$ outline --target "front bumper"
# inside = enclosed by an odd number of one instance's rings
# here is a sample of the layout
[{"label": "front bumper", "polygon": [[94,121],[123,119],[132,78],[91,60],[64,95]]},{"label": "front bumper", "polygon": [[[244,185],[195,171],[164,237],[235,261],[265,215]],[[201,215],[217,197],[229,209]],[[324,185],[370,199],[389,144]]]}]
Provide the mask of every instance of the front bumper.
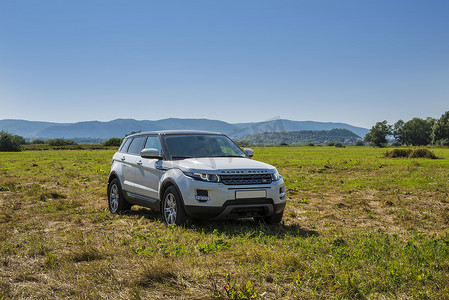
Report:
[{"label": "front bumper", "polygon": [[[269,184],[239,185],[226,185],[222,183],[212,183],[199,181],[186,176],[178,183],[178,187],[181,193],[184,203],[186,213],[193,218],[207,218],[222,219],[235,218],[258,217],[267,217],[283,211],[286,204],[286,194],[283,179],[274,181]],[[246,195],[245,193],[257,195],[262,194],[266,196],[260,197],[243,198],[238,195]],[[203,194],[207,190],[207,200],[199,200],[198,196],[200,190]]]},{"label": "front bumper", "polygon": [[[188,215],[194,218],[211,218],[219,220],[224,219],[237,218],[260,217],[265,217],[270,216],[274,214],[282,212],[285,208],[286,202],[281,203],[277,204],[267,203],[263,203],[267,201],[272,199],[261,199],[260,203],[246,204],[226,204],[221,207],[190,206],[186,205],[185,208]],[[246,199],[249,200],[255,200],[253,199]]]}]

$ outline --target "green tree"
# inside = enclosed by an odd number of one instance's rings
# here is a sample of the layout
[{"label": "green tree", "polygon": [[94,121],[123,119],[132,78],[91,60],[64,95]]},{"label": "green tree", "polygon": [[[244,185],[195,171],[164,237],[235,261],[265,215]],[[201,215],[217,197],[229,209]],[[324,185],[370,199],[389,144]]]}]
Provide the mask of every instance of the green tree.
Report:
[{"label": "green tree", "polygon": [[426,120],[426,121],[430,123],[433,130],[433,126],[436,124],[437,120],[437,119],[431,117],[427,117]]},{"label": "green tree", "polygon": [[123,140],[124,139],[118,138],[111,138],[109,139],[102,144],[105,146],[115,146],[119,147],[121,144]]},{"label": "green tree", "polygon": [[395,137],[401,144],[417,146],[420,145],[428,145],[431,141],[432,125],[432,121],[428,119],[424,120],[419,118],[413,118],[413,119],[405,123],[401,120],[395,123],[393,133]]},{"label": "green tree", "polygon": [[378,122],[371,128],[370,132],[366,135],[364,140],[367,142],[374,144],[375,146],[382,147],[386,145],[387,141],[386,136],[392,134],[392,126],[388,124],[386,120],[382,121],[384,122]]},{"label": "green tree", "polygon": [[405,144],[405,142],[403,139],[403,128],[404,124],[405,124],[403,120],[399,120],[394,124],[393,128],[393,132],[392,132],[395,138],[395,140],[401,144]]},{"label": "green tree", "polygon": [[441,118],[434,123],[431,136],[432,144],[437,145],[449,145],[449,111],[446,111],[441,117]]},{"label": "green tree", "polygon": [[24,138],[16,135],[13,135],[4,131],[0,131],[0,151],[5,152],[16,152],[21,151],[21,142],[25,143],[25,142]]},{"label": "green tree", "polygon": [[27,143],[25,139],[26,138],[24,138],[21,136],[16,135],[12,135],[12,137],[15,143],[18,143],[20,145],[26,145]]}]

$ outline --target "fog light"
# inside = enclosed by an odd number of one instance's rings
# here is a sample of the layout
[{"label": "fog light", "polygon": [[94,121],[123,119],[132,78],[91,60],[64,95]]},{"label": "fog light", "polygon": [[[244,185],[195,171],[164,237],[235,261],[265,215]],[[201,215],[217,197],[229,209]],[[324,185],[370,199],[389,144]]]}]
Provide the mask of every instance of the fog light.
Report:
[{"label": "fog light", "polygon": [[279,190],[279,196],[282,201],[283,197],[284,199],[286,195],[285,191],[285,188],[282,186]]},{"label": "fog light", "polygon": [[195,197],[196,200],[204,202],[205,201],[211,200],[210,199],[208,195],[208,191],[206,190],[204,190],[198,189],[196,192],[197,195]]},{"label": "fog light", "polygon": [[197,196],[199,195],[195,196],[195,198],[196,200],[204,202],[209,200],[211,199],[207,196]]}]

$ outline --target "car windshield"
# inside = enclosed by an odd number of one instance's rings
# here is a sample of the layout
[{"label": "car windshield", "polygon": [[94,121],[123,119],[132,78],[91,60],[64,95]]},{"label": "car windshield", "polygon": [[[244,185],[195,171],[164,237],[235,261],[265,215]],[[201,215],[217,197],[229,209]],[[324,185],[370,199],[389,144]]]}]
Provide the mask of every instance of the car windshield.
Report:
[{"label": "car windshield", "polygon": [[164,137],[166,146],[167,146],[169,154],[175,159],[206,157],[247,157],[245,153],[233,142],[225,136],[221,135],[169,135]]}]

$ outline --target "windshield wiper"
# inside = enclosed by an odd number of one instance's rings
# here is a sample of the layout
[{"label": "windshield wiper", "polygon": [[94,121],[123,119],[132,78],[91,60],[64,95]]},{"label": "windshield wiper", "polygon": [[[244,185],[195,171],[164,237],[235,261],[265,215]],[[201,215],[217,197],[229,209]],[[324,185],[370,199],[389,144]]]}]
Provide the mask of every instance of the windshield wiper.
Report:
[{"label": "windshield wiper", "polygon": [[172,159],[184,159],[191,158],[193,157],[187,156],[172,156]]}]

